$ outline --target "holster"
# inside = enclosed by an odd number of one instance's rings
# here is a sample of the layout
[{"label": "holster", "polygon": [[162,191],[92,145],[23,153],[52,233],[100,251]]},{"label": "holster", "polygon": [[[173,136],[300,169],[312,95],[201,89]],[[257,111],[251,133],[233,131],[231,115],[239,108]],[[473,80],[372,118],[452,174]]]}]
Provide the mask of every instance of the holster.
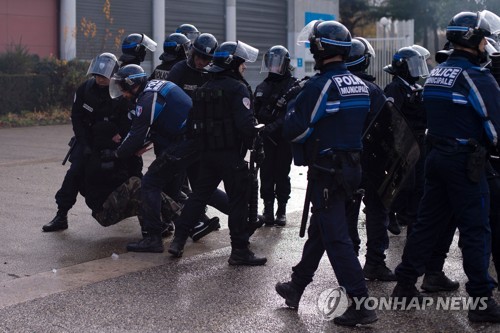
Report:
[{"label": "holster", "polygon": [[468,153],[466,166],[467,176],[472,182],[477,183],[480,181],[481,177],[485,171],[485,168],[487,156],[487,152],[486,148],[481,145],[474,139],[469,139],[468,144],[472,149],[472,151]]},{"label": "holster", "polygon": [[322,177],[328,174],[331,178],[332,184],[329,189],[333,194],[339,191],[343,192],[346,198],[350,198],[357,189],[357,186],[353,186],[346,181],[343,172],[345,167],[354,167],[359,166],[361,159],[361,152],[357,151],[339,151],[327,155],[321,159],[331,159],[333,168],[330,169],[315,165],[314,169],[317,170],[310,176],[315,177]]}]

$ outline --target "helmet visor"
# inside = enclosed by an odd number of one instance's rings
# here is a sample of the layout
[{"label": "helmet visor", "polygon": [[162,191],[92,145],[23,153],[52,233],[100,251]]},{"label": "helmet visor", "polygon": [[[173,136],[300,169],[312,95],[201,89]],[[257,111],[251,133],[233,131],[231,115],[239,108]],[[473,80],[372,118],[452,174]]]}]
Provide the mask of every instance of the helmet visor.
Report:
[{"label": "helmet visor", "polygon": [[243,59],[247,62],[251,62],[251,63],[256,61],[258,56],[259,50],[243,42],[239,41],[238,40],[236,48],[233,55],[235,57],[239,57]]},{"label": "helmet visor", "polygon": [[297,41],[297,45],[303,45],[308,46],[310,42],[310,38],[312,37],[314,33],[314,29],[316,25],[316,24],[320,22],[320,20],[314,20],[310,22],[301,30],[302,31],[298,34]]},{"label": "helmet visor", "polygon": [[409,72],[412,77],[419,77],[419,76],[424,78],[428,76],[430,74],[429,73],[425,57],[419,54],[417,57],[417,55],[410,57],[406,59],[408,67]]},{"label": "helmet visor", "polygon": [[268,73],[273,73],[281,75],[285,74],[286,70],[286,58],[285,54],[280,54],[271,52],[267,52],[264,56],[262,60],[261,73],[270,72]]},{"label": "helmet visor", "polygon": [[495,52],[500,52],[500,45],[493,39],[489,37],[486,38],[487,42],[487,43],[485,47],[486,52],[490,55]]},{"label": "helmet visor", "polygon": [[86,75],[92,74],[93,75],[99,75],[110,79],[114,73],[118,70],[119,66],[116,60],[110,57],[106,57],[98,56],[93,59],[92,60],[87,72]]},{"label": "helmet visor", "polygon": [[412,44],[411,48],[418,52],[420,55],[424,57],[424,59],[428,59],[430,56],[430,52],[425,48],[419,45],[415,45],[417,44],[413,45]]},{"label": "helmet visor", "polygon": [[156,51],[157,45],[157,43],[144,34],[142,34],[142,39],[140,43],[140,44],[145,46],[148,49],[153,52]]},{"label": "helmet visor", "polygon": [[123,79],[119,77],[112,77],[110,81],[109,88],[109,94],[112,99],[122,96],[122,92],[125,91],[124,87],[122,86],[123,82]]}]

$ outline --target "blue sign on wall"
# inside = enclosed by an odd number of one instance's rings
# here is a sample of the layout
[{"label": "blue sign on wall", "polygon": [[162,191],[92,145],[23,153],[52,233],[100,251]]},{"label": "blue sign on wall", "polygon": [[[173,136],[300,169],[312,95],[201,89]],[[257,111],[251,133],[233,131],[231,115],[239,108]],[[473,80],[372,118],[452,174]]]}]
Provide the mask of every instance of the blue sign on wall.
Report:
[{"label": "blue sign on wall", "polygon": [[297,58],[297,67],[303,67],[303,59],[301,58]]},{"label": "blue sign on wall", "polygon": [[308,12],[305,12],[305,25],[314,20],[325,20],[323,21],[331,20],[335,20],[335,15],[331,14],[321,13]]}]

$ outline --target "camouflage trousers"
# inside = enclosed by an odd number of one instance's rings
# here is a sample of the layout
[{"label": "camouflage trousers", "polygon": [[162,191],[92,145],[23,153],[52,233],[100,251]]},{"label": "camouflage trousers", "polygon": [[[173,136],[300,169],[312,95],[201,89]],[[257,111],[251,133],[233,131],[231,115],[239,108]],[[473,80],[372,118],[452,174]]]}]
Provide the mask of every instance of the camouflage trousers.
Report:
[{"label": "camouflage trousers", "polygon": [[[126,218],[134,216],[138,216],[139,221],[142,225],[142,218],[140,215],[139,207],[141,203],[141,179],[137,177],[131,177],[112,192],[103,204],[101,211],[92,214],[99,224],[106,227],[116,224]],[[161,207],[162,221],[168,223],[176,219],[180,214],[181,206],[164,193],[161,193],[162,197],[162,203]]]}]

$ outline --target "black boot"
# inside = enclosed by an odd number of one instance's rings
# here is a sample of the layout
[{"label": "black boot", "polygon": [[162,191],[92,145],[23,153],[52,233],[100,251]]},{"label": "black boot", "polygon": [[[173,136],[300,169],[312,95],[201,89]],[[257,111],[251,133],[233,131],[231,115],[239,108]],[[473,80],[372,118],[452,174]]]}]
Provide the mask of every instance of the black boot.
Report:
[{"label": "black boot", "polygon": [[366,263],[364,267],[363,266],[363,271],[365,278],[365,279],[369,280],[390,281],[397,281],[397,279],[395,275],[385,264],[385,263],[378,264],[374,264]]},{"label": "black boot", "polygon": [[291,281],[282,283],[278,282],[275,287],[276,292],[285,299],[285,304],[289,307],[293,309],[298,309],[299,303],[304,290],[305,289],[301,288]]},{"label": "black boot", "polygon": [[393,234],[395,235],[399,235],[401,233],[401,229],[395,214],[394,212],[390,212],[389,215],[389,222],[387,230]]},{"label": "black boot", "polygon": [[51,232],[55,231],[64,230],[68,228],[67,211],[63,211],[59,210],[54,218],[48,223],[43,226],[42,229],[45,232]]},{"label": "black boot", "polygon": [[478,309],[484,306],[482,301],[478,301],[477,309],[470,309],[468,312],[468,319],[473,322],[485,322],[500,323],[500,306],[496,303],[494,299],[488,296],[486,303],[486,308],[482,309]]},{"label": "black boot", "polygon": [[345,326],[349,326],[366,325],[374,322],[378,320],[378,318],[375,311],[371,309],[366,308],[365,301],[358,310],[354,301],[342,315],[334,318],[333,320],[335,324]]},{"label": "black boot", "polygon": [[267,262],[267,258],[263,257],[256,257],[254,253],[247,248],[237,249],[233,248],[229,257],[228,262],[230,265],[239,265],[256,266],[263,265]]},{"label": "black boot", "polygon": [[270,226],[274,225],[274,201],[268,201],[264,203],[264,209],[262,215],[259,216],[259,218],[266,226]]},{"label": "black boot", "polygon": [[162,239],[161,235],[152,235],[147,235],[141,240],[137,242],[129,243],[127,246],[127,250],[131,252],[143,252],[162,253],[164,252],[164,248]]},{"label": "black boot", "polygon": [[454,291],[458,289],[460,285],[458,281],[452,280],[447,277],[441,270],[440,272],[426,272],[421,287],[424,290],[428,292],[452,291]]},{"label": "black boot", "polygon": [[184,247],[186,242],[186,239],[178,236],[174,236],[174,238],[171,243],[169,248],[168,251],[173,257],[179,258],[182,256]]},{"label": "black boot", "polygon": [[285,226],[287,221],[286,220],[286,203],[279,202],[278,205],[278,207],[276,215],[275,224],[278,226]]},{"label": "black boot", "polygon": [[412,301],[416,297],[418,305],[423,303],[423,297],[421,293],[417,289],[414,285],[409,284],[405,284],[398,282],[392,292],[391,297],[396,304],[403,305],[409,305]]}]

